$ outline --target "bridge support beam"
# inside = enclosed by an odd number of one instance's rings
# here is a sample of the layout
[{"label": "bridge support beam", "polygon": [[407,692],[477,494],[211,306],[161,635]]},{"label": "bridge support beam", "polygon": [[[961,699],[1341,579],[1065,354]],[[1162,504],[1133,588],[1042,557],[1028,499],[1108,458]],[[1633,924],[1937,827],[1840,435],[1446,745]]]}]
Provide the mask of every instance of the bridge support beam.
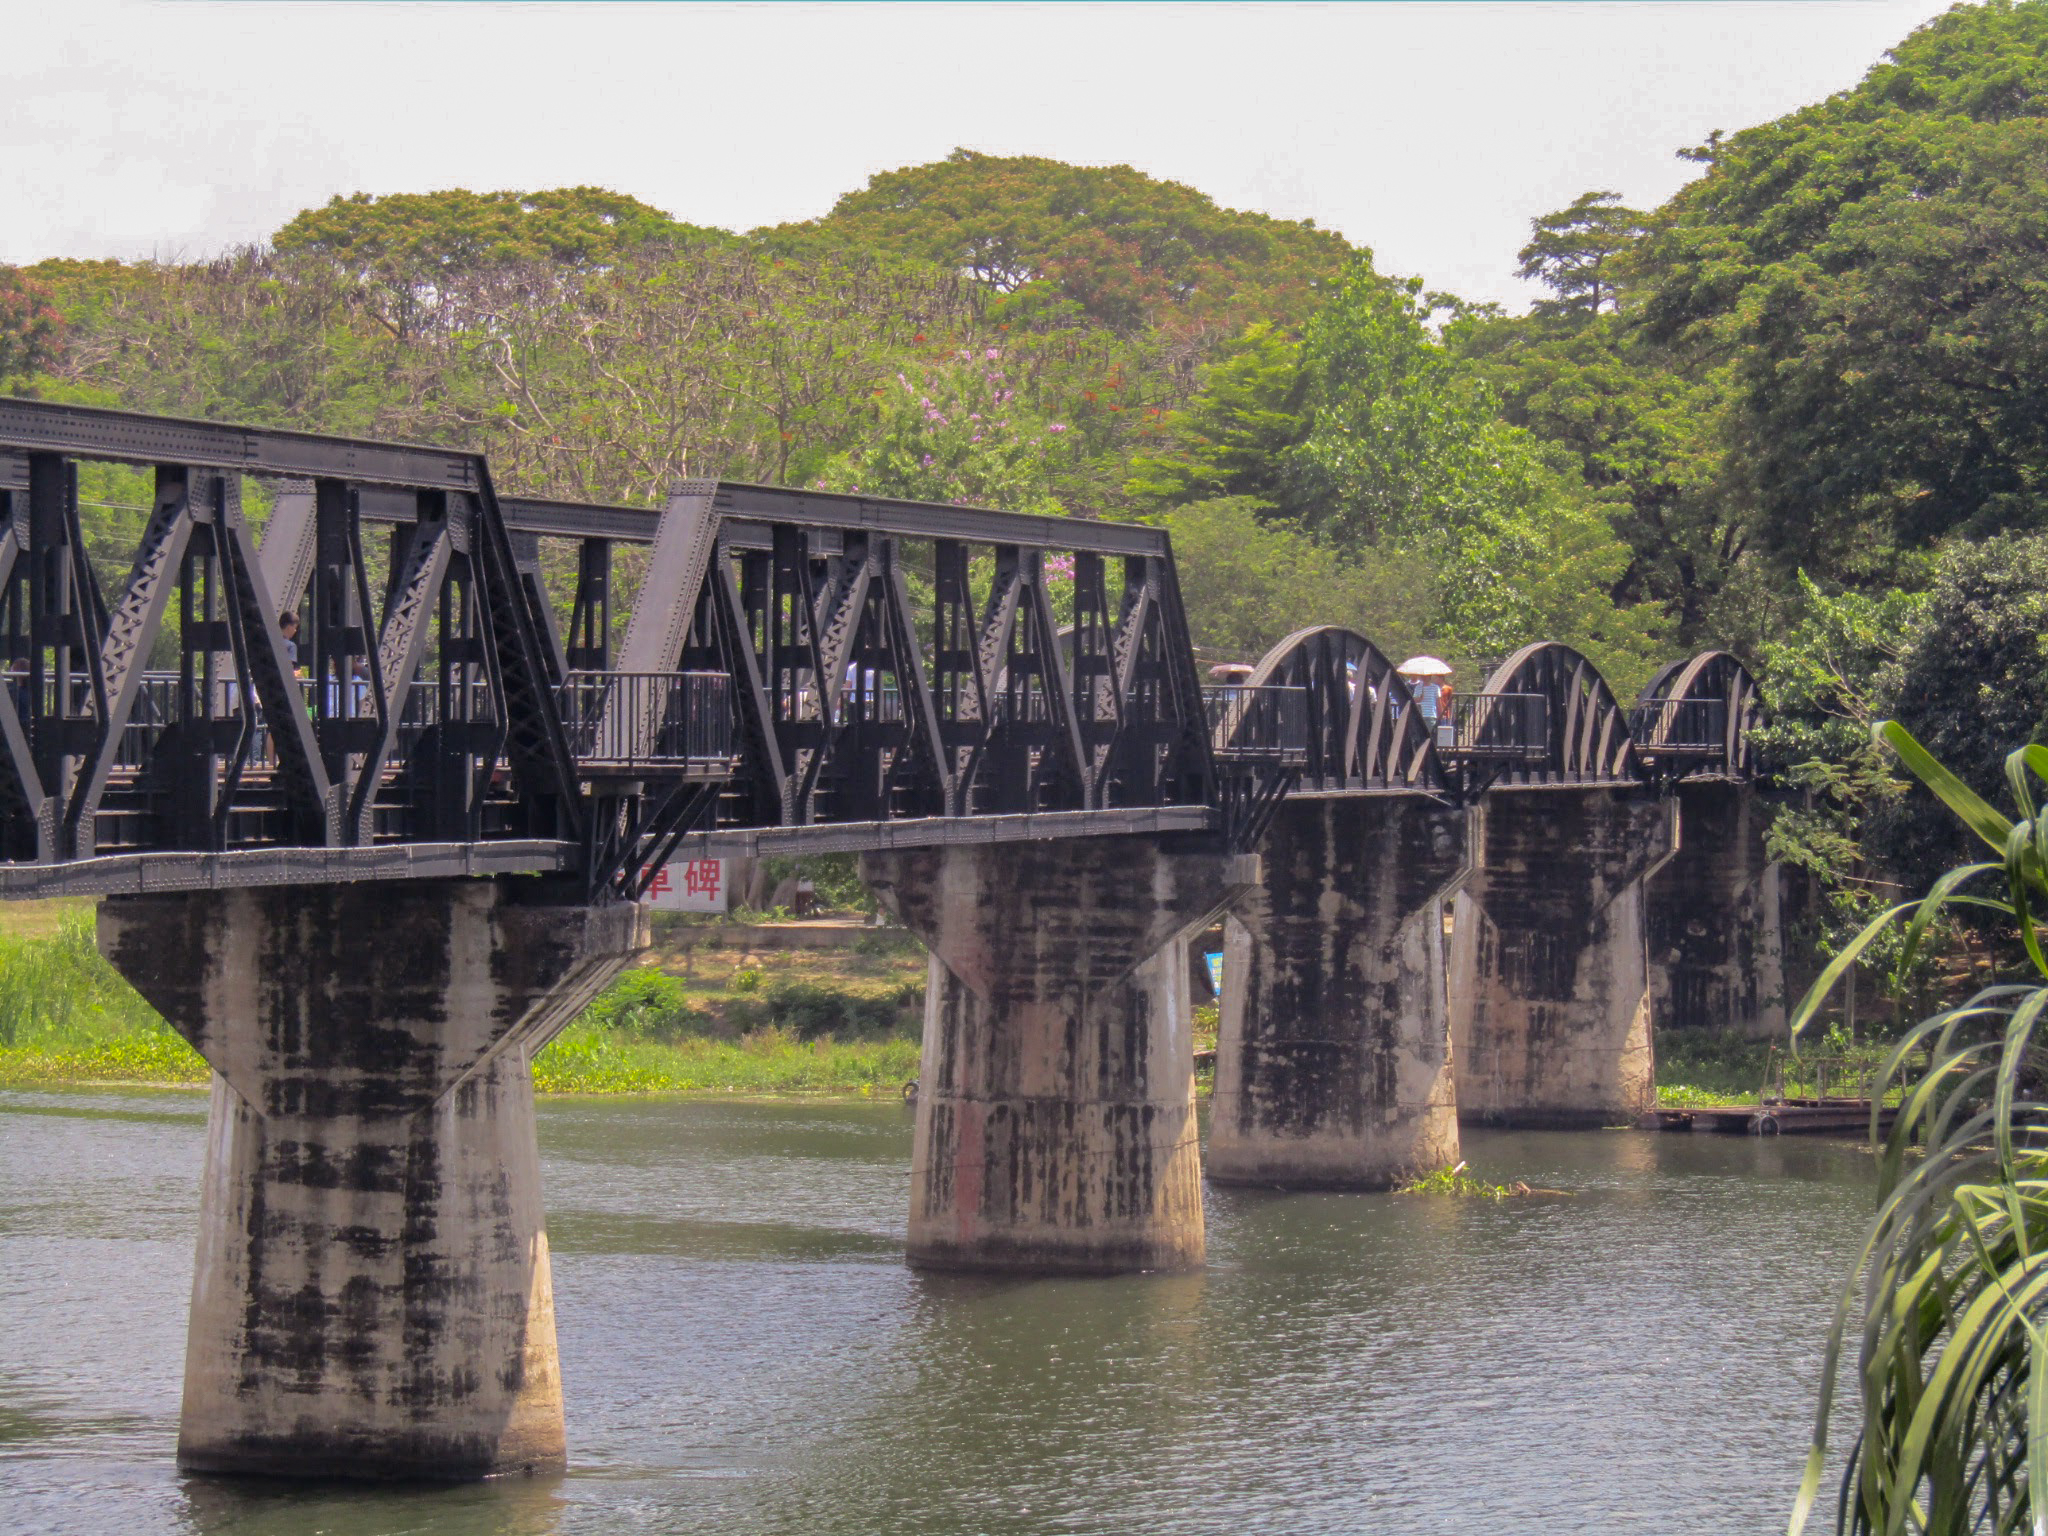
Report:
[{"label": "bridge support beam", "polygon": [[1450,973],[1452,1033],[1459,1112],[1464,1121],[1537,1126],[1594,1126],[1632,1121],[1654,1105],[1650,980],[1645,935],[1645,883],[1677,846],[1676,802],[1626,789],[1498,790],[1484,802],[1475,871],[1455,904]]},{"label": "bridge support beam", "polygon": [[1223,1000],[1207,1162],[1211,1180],[1301,1188],[1381,1188],[1458,1160],[1459,1144],[1445,989],[1444,902],[1468,874],[1468,813],[1418,796],[1293,799],[1280,806],[1262,849],[1263,879],[1227,917]]},{"label": "bridge support beam", "polygon": [[914,1154],[907,1258],[920,1266],[1019,1272],[1103,1273],[1197,1267],[1205,1258],[1200,1159],[1194,1107],[1189,982],[1182,939],[1251,886],[1258,860],[1136,837],[1092,837],[1072,840],[906,850],[863,855],[863,874],[876,893],[931,952]]},{"label": "bridge support beam", "polygon": [[638,907],[550,904],[538,880],[408,882],[112,897],[100,909],[102,951],[215,1069],[177,1459],[187,1470],[311,1477],[462,1479],[564,1466],[563,1414],[529,1059],[646,940]]},{"label": "bridge support beam", "polygon": [[1682,838],[1676,854],[1646,885],[1646,917],[1655,1020],[1658,1030],[1736,1031],[1757,1039],[1783,1036],[1787,1020],[1782,944],[1782,870],[1764,849],[1769,812],[1754,785],[1722,782],[1681,782],[1676,789]]}]

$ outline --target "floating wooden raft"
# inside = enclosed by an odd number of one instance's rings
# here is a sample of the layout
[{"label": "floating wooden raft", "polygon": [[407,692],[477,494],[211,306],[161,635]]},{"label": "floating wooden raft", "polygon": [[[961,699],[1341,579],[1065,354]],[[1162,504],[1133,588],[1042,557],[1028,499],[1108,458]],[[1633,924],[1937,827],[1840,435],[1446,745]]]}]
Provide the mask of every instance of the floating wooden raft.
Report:
[{"label": "floating wooden raft", "polygon": [[[1706,1132],[1722,1134],[1864,1134],[1870,1126],[1871,1106],[1868,1099],[1831,1098],[1827,1099],[1789,1099],[1781,1102],[1692,1107],[1659,1107],[1638,1120],[1637,1129],[1672,1132]],[[1882,1111],[1881,1127],[1888,1127],[1897,1111],[1889,1107]]]}]

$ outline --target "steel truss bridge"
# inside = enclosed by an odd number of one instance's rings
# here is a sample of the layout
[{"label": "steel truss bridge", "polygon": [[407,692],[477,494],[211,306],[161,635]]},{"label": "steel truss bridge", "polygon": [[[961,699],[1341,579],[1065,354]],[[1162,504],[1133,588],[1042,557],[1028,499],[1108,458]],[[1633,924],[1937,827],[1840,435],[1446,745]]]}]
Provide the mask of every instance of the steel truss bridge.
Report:
[{"label": "steel truss bridge", "polygon": [[[1249,847],[1286,793],[1469,796],[1518,788],[1665,785],[1684,777],[1753,778],[1754,681],[1724,652],[1673,664],[1625,711],[1586,659],[1557,643],[1526,646],[1435,722],[1425,721],[1383,653],[1347,629],[1305,629],[1277,645],[1244,684],[1203,688],[1166,535],[1152,528],[710,481],[683,484],[660,510],[500,496],[480,454],[0,398],[0,897],[532,872],[575,877],[593,894],[641,895],[668,857],[1179,831],[1218,833]],[[155,494],[119,588],[104,550],[97,571],[79,519],[79,464],[97,461],[153,470]],[[544,539],[574,543],[575,590],[565,630],[541,575]],[[259,541],[243,497],[270,507]]]}]

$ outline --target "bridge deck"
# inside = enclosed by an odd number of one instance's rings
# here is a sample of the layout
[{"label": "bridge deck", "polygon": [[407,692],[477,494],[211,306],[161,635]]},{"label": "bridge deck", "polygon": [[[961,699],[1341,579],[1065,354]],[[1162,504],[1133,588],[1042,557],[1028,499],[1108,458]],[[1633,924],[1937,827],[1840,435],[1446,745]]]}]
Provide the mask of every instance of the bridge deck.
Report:
[{"label": "bridge deck", "polygon": [[[686,482],[660,510],[498,495],[481,454],[0,398],[0,899],[71,892],[304,883],[508,872],[575,874],[594,894],[640,895],[668,857],[1176,831],[1253,844],[1286,792],[1468,797],[1505,788],[1657,787],[1679,777],[1751,772],[1741,737],[1755,705],[1747,675],[1718,653],[1668,667],[1628,714],[1582,658],[1560,647],[1529,647],[1427,729],[1387,661],[1360,636],[1324,628],[1289,637],[1246,684],[1204,689],[1163,529],[717,481]],[[126,573],[96,567],[79,518],[79,466],[98,461],[153,469],[155,502]],[[611,550],[623,542],[647,549],[634,601],[615,605]],[[563,571],[563,540],[574,544],[575,589],[565,628],[548,583]],[[245,483],[260,486],[272,509],[260,544],[240,509]]]}]

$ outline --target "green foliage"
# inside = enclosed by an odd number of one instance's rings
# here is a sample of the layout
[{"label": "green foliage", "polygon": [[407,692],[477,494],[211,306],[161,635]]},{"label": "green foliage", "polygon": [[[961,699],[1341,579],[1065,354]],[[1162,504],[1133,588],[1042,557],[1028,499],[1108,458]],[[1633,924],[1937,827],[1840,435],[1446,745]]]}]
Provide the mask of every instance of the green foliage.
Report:
[{"label": "green foliage", "polygon": [[[2003,785],[2005,755],[2013,745],[2041,741],[2048,728],[2048,535],[2014,536],[1952,546],[1942,556],[1913,645],[1894,672],[1883,674],[1889,713],[1978,794],[1994,797]],[[1910,888],[1919,888],[1967,853],[1963,834],[1929,796],[1915,795],[1897,801],[1878,816],[1871,841],[1876,854]]]},{"label": "green foliage", "polygon": [[1770,856],[1811,876],[1820,899],[1796,937],[1816,953],[1833,950],[1895,900],[1899,887],[1865,847],[1871,824],[1905,793],[1888,757],[1873,744],[1870,730],[1891,708],[1899,665],[1921,631],[1926,600],[1921,595],[1899,592],[1828,594],[1802,572],[1798,576],[1802,605],[1797,622],[1761,647],[1759,676],[1773,707],[1753,739],[1768,768],[1786,784],[1806,791],[1801,800],[1777,806],[1765,839]]},{"label": "green foliage", "polygon": [[1446,343],[1478,366],[1498,393],[1504,418],[1568,458],[1591,500],[1605,511],[1631,557],[1615,589],[1619,600],[1662,603],[1684,636],[1736,641],[1762,633],[1747,601],[1722,602],[1748,549],[1749,533],[1744,504],[1723,485],[1722,404],[1725,386],[1719,372],[1694,375],[1676,370],[1660,351],[1644,346],[1628,321],[1612,314],[1574,315],[1547,320],[1468,315],[1446,328]]},{"label": "green foliage", "polygon": [[279,253],[322,255],[360,284],[380,321],[401,337],[446,321],[459,311],[461,289],[449,279],[486,269],[543,266],[560,271],[586,271],[605,267],[651,243],[732,238],[681,223],[632,198],[592,186],[528,193],[503,191],[478,194],[462,189],[423,194],[335,196],[324,208],[302,211],[275,234],[272,244]]},{"label": "green foliage", "polygon": [[1627,569],[1630,556],[1600,509],[1554,466],[1534,436],[1504,421],[1483,374],[1431,333],[1426,324],[1435,305],[1415,281],[1391,284],[1361,259],[1309,328],[1302,348],[1310,428],[1288,458],[1293,492],[1308,529],[1342,547],[1384,545],[1423,557],[1436,576],[1436,630],[1453,650],[1500,655],[1533,636],[1562,639],[1586,651],[1620,688],[1647,677],[1661,644],[1662,616],[1646,605],[1617,605],[1610,594]]},{"label": "green foliage", "polygon": [[1361,257],[1308,329],[1301,351],[1309,429],[1290,455],[1293,501],[1307,509],[1314,530],[1343,543],[1431,536],[1460,539],[1501,511],[1542,494],[1531,481],[1541,470],[1510,428],[1504,430],[1476,378],[1426,329],[1431,312],[1418,280],[1400,284],[1379,276]]},{"label": "green foliage", "polygon": [[880,996],[804,981],[779,981],[756,996],[735,1000],[726,1009],[727,1025],[744,1031],[770,1027],[780,1028],[807,1042],[829,1037],[842,1040],[872,1040],[915,1031],[919,1024],[923,993],[921,986],[910,982]]},{"label": "green foliage", "polygon": [[0,1082],[94,1081],[205,1082],[209,1074],[203,1061],[100,956],[95,942],[93,913],[88,909],[65,913],[54,938],[30,938],[0,934]]},{"label": "green foliage", "polygon": [[622,1037],[583,1022],[574,1023],[534,1059],[536,1089],[543,1093],[856,1094],[895,1098],[919,1070],[919,1043],[903,1038],[845,1042],[820,1040],[805,1045],[783,1030],[762,1030],[737,1042],[697,1038],[665,1044]]},{"label": "green foliage", "polygon": [[1655,1044],[1659,1102],[1682,1107],[1688,1103],[1754,1102],[1769,1072],[1772,1051],[1783,1042],[1757,1040],[1733,1031],[1658,1031]]},{"label": "green foliage", "polygon": [[1499,1201],[1515,1196],[1533,1193],[1526,1184],[1504,1185],[1480,1179],[1465,1172],[1467,1164],[1462,1161],[1455,1165],[1438,1169],[1410,1180],[1394,1192],[1405,1195],[1442,1195]]},{"label": "green foliage", "polygon": [[1252,325],[1203,371],[1201,392],[1186,407],[1167,416],[1163,424],[1168,451],[1141,452],[1133,461],[1125,490],[1143,506],[1170,507],[1207,499],[1244,499],[1265,512],[1278,509],[1287,496],[1283,481],[1287,453],[1306,431],[1305,399],[1307,384],[1298,343],[1262,320]]},{"label": "green foliage", "polygon": [[157,1015],[98,952],[91,910],[66,913],[54,939],[33,939],[0,934],[0,1048],[73,1046],[136,1028],[168,1029]]},{"label": "green foliage", "polygon": [[1694,151],[1708,170],[1656,217],[1642,259],[1641,317],[1649,336],[1697,357],[1732,360],[1731,467],[1758,511],[1757,532],[1777,559],[1824,574],[1884,576],[1887,551],[1948,534],[2043,526],[2039,467],[2048,461],[2048,420],[2039,408],[2048,373],[2040,268],[2048,251],[2048,179],[2040,173],[2048,143],[2048,7],[2032,1],[1956,7],[1914,33],[1852,91]]},{"label": "green foliage", "polygon": [[818,487],[916,500],[958,503],[1046,515],[1066,512],[1057,494],[1060,462],[1071,459],[1080,440],[1065,421],[1044,419],[1021,398],[1008,373],[1005,347],[990,345],[979,349],[963,348],[912,365],[876,391],[875,425],[861,443],[832,458],[820,473]]},{"label": "green foliage", "polygon": [[762,860],[764,888],[772,893],[786,879],[809,878],[817,904],[826,911],[874,911],[875,904],[860,876],[860,855],[853,853],[795,856],[767,856]]},{"label": "green foliage", "polygon": [[1249,316],[1301,317],[1349,253],[1343,238],[1310,225],[1224,209],[1193,188],[1153,179],[1129,167],[1083,167],[1035,157],[998,157],[959,148],[945,161],[875,175],[864,190],[844,195],[825,219],[759,232],[770,247],[787,252],[849,246],[908,255],[972,274],[978,282],[1018,298],[1005,312],[1022,320],[1054,298],[1079,314],[1127,333],[1152,325],[1238,330]]},{"label": "green foliage", "polygon": [[1365,633],[1400,659],[1426,645],[1435,608],[1434,574],[1422,556],[1367,546],[1348,559],[1329,545],[1309,538],[1291,523],[1260,519],[1258,501],[1242,497],[1202,501],[1181,508],[1161,520],[1170,532],[1194,643],[1205,653],[1232,660],[1255,661],[1287,632],[1314,624],[1340,624]]},{"label": "green foliage", "polygon": [[1657,1104],[1664,1108],[1703,1108],[1727,1106],[1754,1102],[1755,1090],[1742,1091],[1718,1090],[1677,1083],[1660,1082],[1657,1089]]},{"label": "green foliage", "polygon": [[1806,806],[1781,810],[1770,834],[1771,855],[1822,877],[1861,878],[1863,823],[1873,811],[1897,797],[1900,788],[1885,757],[1871,744],[1870,728],[1887,710],[1893,692],[1890,682],[1920,626],[1925,600],[1916,594],[1844,592],[1831,597],[1800,572],[1805,609],[1796,625],[1761,648],[1760,669],[1773,709],[1753,739],[1769,766],[1788,782],[1809,791]]},{"label": "green foliage", "polygon": [[2048,1008],[2048,963],[2035,928],[2048,894],[2048,825],[2036,820],[2041,787],[2048,782],[2048,748],[2024,746],[2007,758],[2007,783],[2018,819],[1994,810],[1899,725],[1881,728],[1882,741],[1992,852],[1991,860],[1951,870],[1922,898],[1883,915],[1843,948],[1794,1013],[1794,1038],[1818,1016],[1825,997],[1881,934],[1901,931],[1909,955],[1955,906],[2013,938],[1994,984],[1912,1028],[1884,1064],[1884,1088],[1899,1095],[1899,1114],[1889,1133],[1878,1136],[1880,1201],[1862,1256],[1849,1273],[1827,1348],[1813,1442],[1792,1523],[1795,1536],[1809,1520],[1824,1470],[1838,1374],[1852,1342],[1862,1412],[1836,1511],[1843,1532],[1923,1531],[1932,1536],[2038,1528],[2034,1491],[2048,1486],[2048,1332],[2044,1332],[2044,1255],[2048,1255],[2048,1152],[2038,1142],[2048,1061],[2039,1029]]},{"label": "green foliage", "polygon": [[614,980],[580,1015],[580,1021],[591,1028],[610,1031],[617,1035],[666,1040],[696,1032],[702,1022],[688,1000],[682,984],[674,977],[652,965],[630,968]]},{"label": "green foliage", "polygon": [[1586,192],[1565,209],[1533,220],[1531,241],[1519,253],[1518,277],[1543,283],[1555,296],[1537,302],[1534,313],[1545,317],[1590,320],[1619,306],[1618,279],[1614,273],[1620,258],[1642,231],[1642,214],[1621,205],[1619,194],[1609,191]]}]

